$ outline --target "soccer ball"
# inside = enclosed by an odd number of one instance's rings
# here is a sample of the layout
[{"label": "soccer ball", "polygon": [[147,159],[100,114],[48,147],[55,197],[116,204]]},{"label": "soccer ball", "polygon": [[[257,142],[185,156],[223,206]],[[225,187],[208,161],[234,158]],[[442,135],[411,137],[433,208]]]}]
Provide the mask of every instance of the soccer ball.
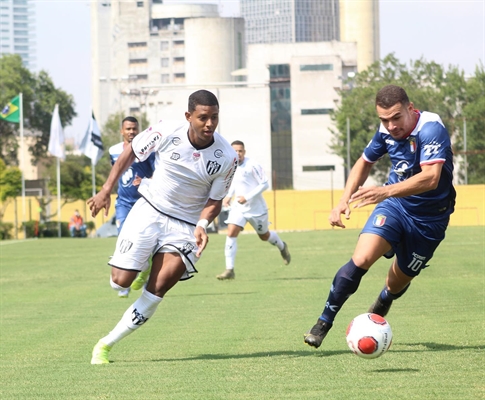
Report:
[{"label": "soccer ball", "polygon": [[346,338],[349,348],[357,355],[361,357],[370,359],[377,358],[384,354],[391,346],[392,338],[392,331],[390,326],[384,318],[376,314],[370,313],[365,313],[354,318],[349,325],[346,332]]}]

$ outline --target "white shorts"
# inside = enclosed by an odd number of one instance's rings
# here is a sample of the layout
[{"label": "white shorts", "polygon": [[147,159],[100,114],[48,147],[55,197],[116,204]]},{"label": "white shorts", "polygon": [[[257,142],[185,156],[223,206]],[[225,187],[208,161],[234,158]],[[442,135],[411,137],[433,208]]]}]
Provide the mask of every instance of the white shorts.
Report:
[{"label": "white shorts", "polygon": [[194,232],[195,227],[184,222],[165,216],[153,208],[144,198],[140,198],[135,204],[129,213],[119,234],[114,253],[108,264],[114,267],[126,270],[145,271],[149,266],[150,257],[156,253],[179,253],[186,267],[186,271],[180,280],[190,279],[192,274],[198,272],[195,268],[195,263],[199,260],[195,255],[198,249],[195,242]]},{"label": "white shorts", "polygon": [[239,226],[243,229],[248,221],[258,234],[262,235],[268,232],[269,228],[268,214],[266,213],[262,215],[256,216],[250,215],[247,213],[243,213],[235,208],[231,208],[229,212],[228,217],[226,221],[223,221],[227,224],[231,224]]}]

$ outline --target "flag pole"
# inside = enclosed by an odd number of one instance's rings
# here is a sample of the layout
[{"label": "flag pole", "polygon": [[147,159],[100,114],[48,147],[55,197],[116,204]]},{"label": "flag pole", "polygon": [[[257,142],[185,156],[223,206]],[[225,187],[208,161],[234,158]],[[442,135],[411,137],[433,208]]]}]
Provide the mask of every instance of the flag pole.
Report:
[{"label": "flag pole", "polygon": [[58,218],[58,237],[61,238],[61,195],[60,174],[60,158],[56,157],[57,159],[57,200],[58,212],[57,210]]},{"label": "flag pole", "polygon": [[22,167],[21,171],[22,203],[22,219],[23,225],[24,239],[28,238],[27,237],[26,230],[26,210],[25,187],[25,176],[24,171],[25,167],[24,146],[23,118],[23,94],[19,92],[19,113],[20,135],[20,142],[21,158],[20,163]]},{"label": "flag pole", "polygon": [[96,195],[95,176],[95,164],[92,160],[92,196],[94,197]]}]

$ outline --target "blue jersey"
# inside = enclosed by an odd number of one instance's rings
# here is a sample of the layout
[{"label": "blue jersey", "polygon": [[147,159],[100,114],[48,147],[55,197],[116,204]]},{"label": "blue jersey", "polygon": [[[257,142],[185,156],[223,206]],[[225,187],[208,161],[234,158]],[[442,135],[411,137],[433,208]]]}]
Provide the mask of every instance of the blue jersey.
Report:
[{"label": "blue jersey", "polygon": [[393,184],[403,181],[420,172],[422,165],[438,163],[444,163],[437,188],[420,194],[404,197],[387,199],[393,202],[397,202],[409,215],[418,216],[421,220],[427,217],[434,219],[437,215],[448,216],[453,212],[456,194],[452,184],[453,164],[453,157],[449,135],[440,118],[437,114],[417,111],[420,115],[416,126],[409,136],[400,140],[394,140],[382,124],[364,151],[363,157],[367,162],[374,163],[388,152],[392,165],[387,184]]},{"label": "blue jersey", "polygon": [[[120,178],[118,184],[118,189],[117,206],[128,206],[130,209],[141,196],[138,192],[138,186],[133,186],[133,181],[136,176],[143,178],[151,178],[153,174],[154,170],[155,154],[152,154],[146,161],[140,162],[137,158],[135,161],[123,174]],[[109,151],[111,163],[113,165],[123,151],[124,145],[122,142],[110,147]]]}]

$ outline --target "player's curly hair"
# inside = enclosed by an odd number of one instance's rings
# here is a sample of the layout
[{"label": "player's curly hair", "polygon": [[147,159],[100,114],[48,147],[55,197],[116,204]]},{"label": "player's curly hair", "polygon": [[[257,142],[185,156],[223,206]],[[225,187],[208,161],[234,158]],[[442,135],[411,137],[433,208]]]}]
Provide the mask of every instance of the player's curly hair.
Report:
[{"label": "player's curly hair", "polygon": [[219,107],[218,100],[214,94],[206,90],[198,90],[190,95],[188,101],[188,111],[191,112],[195,111],[197,105],[210,106],[215,106]]},{"label": "player's curly hair", "polygon": [[376,98],[376,106],[386,109],[388,109],[392,107],[398,103],[405,105],[409,104],[409,99],[405,90],[401,87],[394,85],[387,85],[378,91]]}]

